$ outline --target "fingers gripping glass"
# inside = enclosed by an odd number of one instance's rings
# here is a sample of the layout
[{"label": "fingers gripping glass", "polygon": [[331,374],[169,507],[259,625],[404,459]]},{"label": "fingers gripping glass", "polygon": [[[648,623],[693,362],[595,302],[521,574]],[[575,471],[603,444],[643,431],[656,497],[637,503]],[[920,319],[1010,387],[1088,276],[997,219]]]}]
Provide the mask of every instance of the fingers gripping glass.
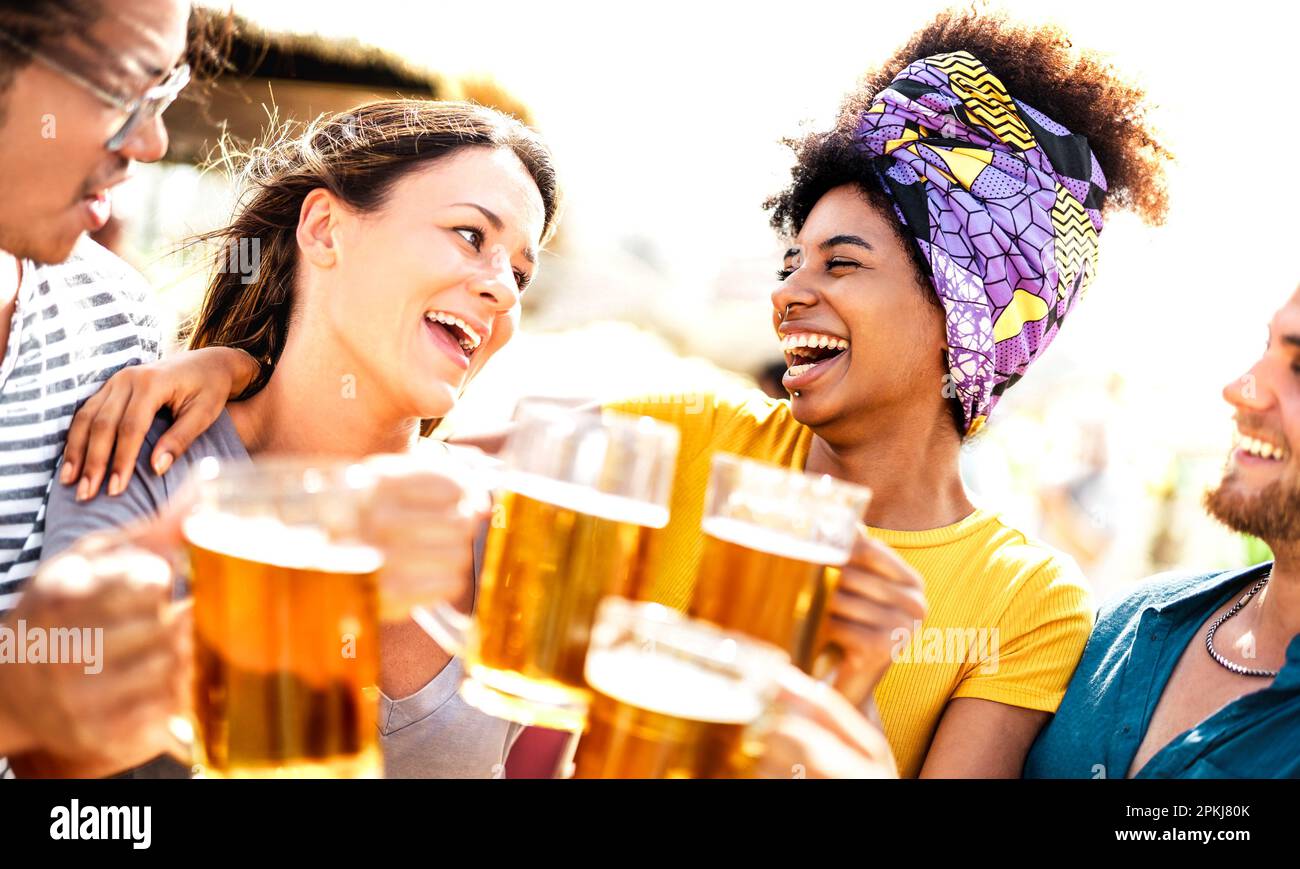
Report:
[{"label": "fingers gripping glass", "polygon": [[106,150],[117,152],[142,124],[151,121],[163,113],[174,101],[190,80],[190,66],[183,63],[174,68],[163,83],[150,88],[138,98],[127,99],[111,93],[62,64],[18,41],[10,34],[0,30],[0,40],[82,87],[102,101],[124,113],[126,117],[122,125],[105,143]]}]

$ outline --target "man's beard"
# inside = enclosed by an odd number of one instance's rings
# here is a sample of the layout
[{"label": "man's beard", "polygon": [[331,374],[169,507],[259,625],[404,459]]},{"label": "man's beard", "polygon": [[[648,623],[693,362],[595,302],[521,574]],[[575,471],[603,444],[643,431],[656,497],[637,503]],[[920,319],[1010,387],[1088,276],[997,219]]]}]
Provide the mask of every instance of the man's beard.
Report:
[{"label": "man's beard", "polygon": [[1234,531],[1252,535],[1270,543],[1274,542],[1300,540],[1300,487],[1291,484],[1289,473],[1282,479],[1273,481],[1260,490],[1241,493],[1239,485],[1234,485],[1234,472],[1230,471],[1216,488],[1205,493],[1203,504],[1208,513]]}]

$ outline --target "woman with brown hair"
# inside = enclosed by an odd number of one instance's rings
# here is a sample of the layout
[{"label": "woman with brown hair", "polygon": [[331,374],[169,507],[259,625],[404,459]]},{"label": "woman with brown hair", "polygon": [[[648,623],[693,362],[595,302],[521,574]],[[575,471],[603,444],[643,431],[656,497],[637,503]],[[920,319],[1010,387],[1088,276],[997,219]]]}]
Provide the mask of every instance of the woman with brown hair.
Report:
[{"label": "woman with brown hair", "polygon": [[244,188],[231,223],[214,235],[222,251],[244,239],[259,239],[261,260],[253,282],[217,267],[193,326],[190,348],[220,345],[246,350],[261,366],[242,398],[232,402],[163,477],[145,463],[167,423],[161,416],[149,430],[136,472],[117,496],[76,503],[72,488],[55,487],[48,507],[46,550],[50,556],[92,531],[156,515],[184,482],[194,462],[207,455],[234,460],[270,454],[353,457],[421,453],[420,464],[433,470],[395,473],[386,479],[366,526],[387,555],[381,578],[386,622],[380,636],[381,729],[387,774],[395,776],[497,776],[517,728],[472,710],[456,696],[461,667],[406,616],[412,605],[449,596],[465,609],[472,605],[472,545],[486,508],[486,495],[466,479],[463,456],[419,435],[453,408],[461,390],[516,329],[522,295],[535,274],[539,249],[553,233],[559,197],[550,152],[531,130],[499,112],[467,104],[396,100],[372,103],[326,118],[253,151],[242,173]]}]

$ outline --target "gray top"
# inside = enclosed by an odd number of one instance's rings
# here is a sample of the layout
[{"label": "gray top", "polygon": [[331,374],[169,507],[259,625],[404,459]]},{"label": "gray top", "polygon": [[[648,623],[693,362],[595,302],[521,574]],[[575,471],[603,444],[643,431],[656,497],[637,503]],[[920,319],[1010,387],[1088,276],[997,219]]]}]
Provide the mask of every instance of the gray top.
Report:
[{"label": "gray top", "polygon": [[[502,778],[506,756],[522,727],[484,714],[465,703],[457,692],[463,673],[463,664],[458,656],[416,694],[394,700],[380,693],[379,726],[387,778]],[[44,545],[45,557],[55,555],[88,533],[118,527],[155,515],[183,484],[199,461],[209,455],[232,461],[250,457],[226,411],[190,447],[164,476],[158,477],[147,464],[154,447],[170,423],[170,417],[160,414],[147,434],[128,488],[114,499],[102,494],[88,502],[76,503],[74,486],[53,485],[48,501]],[[475,545],[475,577],[480,567],[483,533]],[[156,774],[156,761],[144,775]],[[174,764],[177,774],[185,774],[184,768]]]}]

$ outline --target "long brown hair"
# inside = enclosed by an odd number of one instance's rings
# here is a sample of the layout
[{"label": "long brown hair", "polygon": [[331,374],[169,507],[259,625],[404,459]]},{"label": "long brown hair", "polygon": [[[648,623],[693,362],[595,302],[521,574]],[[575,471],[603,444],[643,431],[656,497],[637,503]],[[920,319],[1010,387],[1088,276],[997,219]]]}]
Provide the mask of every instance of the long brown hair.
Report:
[{"label": "long brown hair", "polygon": [[[242,190],[230,224],[200,238],[215,245],[213,273],[200,309],[191,325],[188,347],[226,346],[243,349],[261,362],[261,373],[240,398],[254,394],[266,385],[284,348],[293,314],[297,253],[296,231],[303,199],[314,189],[325,188],[357,212],[372,212],[382,206],[395,183],[410,172],[468,147],[509,148],[520,160],[537,185],[544,205],[543,244],[553,235],[559,196],[551,153],[537,134],[518,121],[493,109],[467,103],[418,100],[386,100],[364,104],[346,112],[321,117],[302,128],[284,127],[267,143],[253,148],[237,171]],[[251,275],[227,264],[242,260],[256,263]],[[428,436],[437,420],[424,420],[420,434]],[[252,241],[257,244],[255,256],[247,256]]]}]

